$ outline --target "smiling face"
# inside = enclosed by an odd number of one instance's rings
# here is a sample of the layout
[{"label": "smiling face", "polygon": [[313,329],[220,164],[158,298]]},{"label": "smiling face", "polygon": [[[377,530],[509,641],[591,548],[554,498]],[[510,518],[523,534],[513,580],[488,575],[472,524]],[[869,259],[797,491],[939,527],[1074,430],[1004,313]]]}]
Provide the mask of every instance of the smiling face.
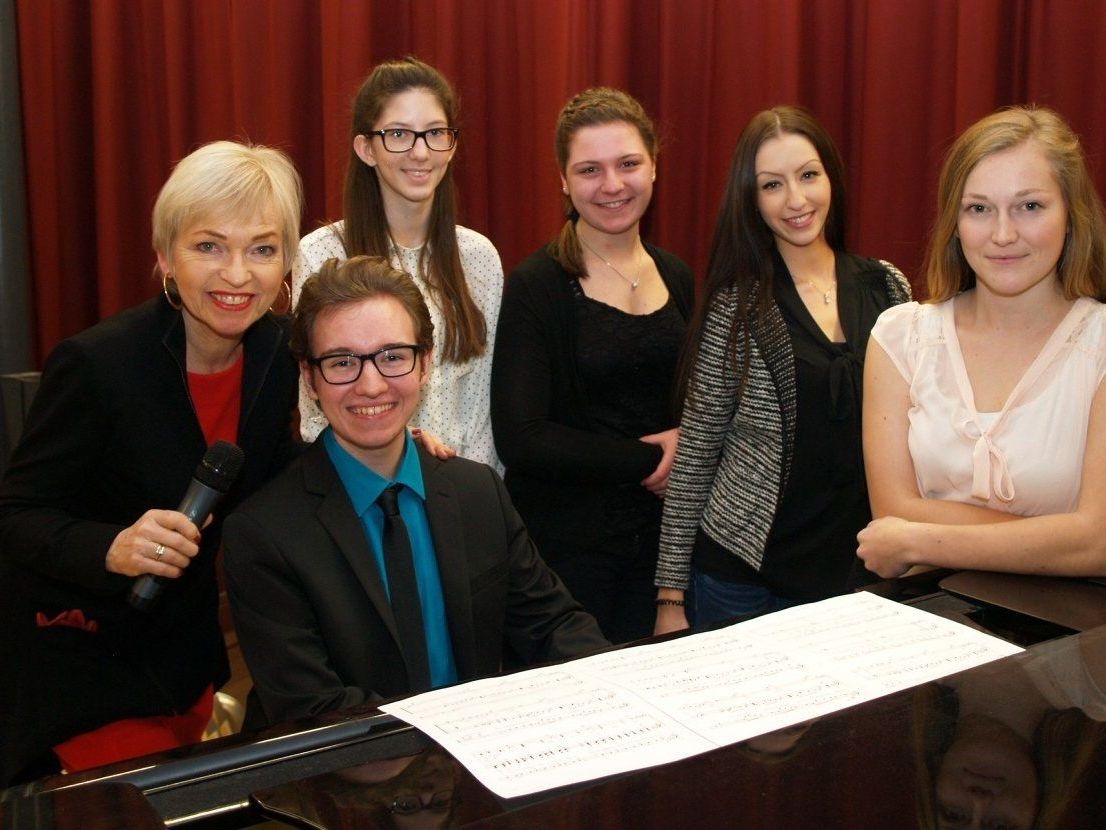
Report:
[{"label": "smiling face", "polygon": [[1052,290],[1068,226],[1068,213],[1061,190],[1045,153],[1037,143],[1031,140],[1012,148],[984,157],[972,170],[966,179],[957,226],[962,251],[977,280],[977,288],[1001,296],[1018,296],[1038,288]]},{"label": "smiling face", "polygon": [[[378,474],[391,480],[402,457],[406,427],[419,403],[421,387],[429,377],[429,354],[422,352],[415,371],[400,377],[383,377],[370,360],[366,361],[358,380],[350,384],[334,385],[326,382],[317,368],[301,361],[301,374],[312,398],[316,400],[329,422],[340,445]],[[316,318],[311,333],[311,353],[315,357],[338,353],[369,354],[390,346],[418,343],[415,321],[400,302],[392,296],[380,296],[326,308]]]},{"label": "smiling face", "polygon": [[[409,205],[429,205],[438,186],[445,174],[456,148],[446,151],[431,151],[423,139],[416,140],[414,147],[407,152],[393,153],[384,148],[382,136],[377,135],[358,135],[354,140],[354,148],[361,161],[376,169],[386,209],[396,208],[405,203]],[[445,112],[437,97],[428,89],[419,87],[406,90],[391,97],[374,123],[373,130],[383,130],[395,128],[422,131],[433,128],[450,126]]]},{"label": "smiling face", "polygon": [[618,234],[635,229],[651,200],[655,175],[655,164],[637,128],[626,122],[620,121],[579,128],[572,137],[565,169],[562,173],[562,182],[582,222],[603,233]]},{"label": "smiling face", "polygon": [[214,215],[200,217],[181,229],[168,252],[158,252],[158,262],[163,274],[170,275],[177,288],[183,308],[186,337],[189,347],[205,352],[210,347],[239,342],[247,329],[268,310],[280,292],[284,271],[281,229],[269,211],[246,219]]},{"label": "smiling face", "polygon": [[831,183],[816,149],[806,136],[793,133],[784,133],[766,140],[757,151],[755,162],[758,210],[775,238],[778,247],[805,247],[814,244],[825,244],[825,225],[831,204]]}]

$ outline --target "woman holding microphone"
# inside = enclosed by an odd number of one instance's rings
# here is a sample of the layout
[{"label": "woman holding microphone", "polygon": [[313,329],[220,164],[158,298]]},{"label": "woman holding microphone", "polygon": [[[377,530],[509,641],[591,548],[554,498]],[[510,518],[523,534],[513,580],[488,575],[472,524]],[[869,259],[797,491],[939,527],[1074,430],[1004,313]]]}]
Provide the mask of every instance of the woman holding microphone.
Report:
[{"label": "woman holding microphone", "polygon": [[[213,694],[229,675],[219,618],[215,563],[223,514],[278,471],[294,452],[293,423],[297,370],[288,350],[285,319],[272,313],[288,310],[287,274],[296,250],[302,201],[300,179],[288,158],[277,150],[223,141],[205,145],[180,161],[158,196],[153,213],[153,241],[164,293],[61,343],[48,358],[24,433],[0,487],[0,658],[6,668],[0,681],[0,716],[3,720],[2,785],[54,771],[82,769],[199,740],[211,714]],[[242,469],[211,523],[199,528],[176,510],[207,447],[218,441],[233,442],[245,452]],[[166,580],[159,597],[139,613],[126,600],[137,578],[149,575]]]}]

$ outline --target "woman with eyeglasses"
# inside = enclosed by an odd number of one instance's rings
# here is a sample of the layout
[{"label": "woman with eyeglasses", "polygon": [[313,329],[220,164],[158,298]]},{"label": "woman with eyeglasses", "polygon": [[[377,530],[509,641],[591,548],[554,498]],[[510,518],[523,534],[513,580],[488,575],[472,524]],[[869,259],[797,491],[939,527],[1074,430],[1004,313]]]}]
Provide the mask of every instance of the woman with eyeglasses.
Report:
[{"label": "woman with eyeglasses", "polygon": [[693,304],[693,282],[690,270],[679,258],[640,239],[639,224],[652,199],[658,144],[655,128],[639,102],[620,90],[599,87],[578,94],[564,106],[556,127],[555,150],[570,215],[559,236],[520,265],[508,279],[493,367],[492,412],[498,450],[507,467],[506,486],[543,556],[585,608],[597,618],[606,637],[618,643],[650,635],[653,617],[653,586],[662,503],[677,439],[672,387],[680,346]]},{"label": "woman with eyeglasses", "polygon": [[666,498],[657,579],[657,633],[666,632],[840,594],[865,577],[856,557],[855,535],[870,519],[861,449],[861,385],[863,360],[870,330],[883,309],[909,299],[909,286],[895,266],[846,252],[844,171],[840,156],[825,128],[802,108],[783,106],[760,112],[750,120],[738,141],[713,240],[704,300],[693,325],[681,386],[686,391],[680,441]]},{"label": "woman with eyeglasses", "polygon": [[[395,267],[411,275],[428,302],[436,336],[432,361],[436,367],[413,422],[462,456],[498,467],[488,405],[492,354],[503,284],[503,272],[498,252],[487,237],[455,223],[455,196],[451,165],[459,137],[457,99],[447,80],[435,69],[413,57],[377,65],[359,89],[353,105],[351,146],[344,191],[344,219],[321,227],[302,239],[293,270],[293,298],[298,298],[300,287],[328,259],[366,254],[386,257]],[[306,440],[314,440],[328,423],[301,383],[300,398],[301,433]]]}]

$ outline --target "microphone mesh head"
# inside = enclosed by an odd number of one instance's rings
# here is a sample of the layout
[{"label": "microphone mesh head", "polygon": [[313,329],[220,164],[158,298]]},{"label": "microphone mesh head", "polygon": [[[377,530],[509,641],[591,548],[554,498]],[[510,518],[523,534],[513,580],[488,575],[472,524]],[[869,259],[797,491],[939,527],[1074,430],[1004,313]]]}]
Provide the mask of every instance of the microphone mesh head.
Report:
[{"label": "microphone mesh head", "polygon": [[218,441],[209,448],[194,473],[195,480],[221,493],[227,493],[238,476],[244,463],[244,452],[237,445],[224,441]]}]

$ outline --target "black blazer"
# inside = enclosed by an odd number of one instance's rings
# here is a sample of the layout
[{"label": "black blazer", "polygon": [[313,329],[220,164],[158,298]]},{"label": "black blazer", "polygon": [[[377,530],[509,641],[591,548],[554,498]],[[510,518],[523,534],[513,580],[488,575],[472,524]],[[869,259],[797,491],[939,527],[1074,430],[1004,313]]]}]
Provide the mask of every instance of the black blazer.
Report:
[{"label": "black blazer", "polygon": [[[238,637],[267,721],[277,722],[409,693],[410,687],[390,605],[363,527],[320,440],[276,479],[226,520],[226,577]],[[577,656],[607,645],[592,617],[583,611],[541,559],[497,475],[487,466],[460,458],[442,462],[418,450],[426,489],[426,508],[441,575],[447,618],[460,681],[490,675],[502,669],[505,647],[510,656],[526,664]]]},{"label": "black blazer", "polygon": [[[218,618],[215,555],[219,545],[221,516],[280,469],[296,450],[292,427],[298,371],[287,349],[286,323],[268,315],[253,325],[245,336],[242,396],[238,442],[246,454],[243,472],[202,537],[201,552],[180,578],[169,583],[151,613],[132,613],[125,598],[134,580],[106,571],[103,560],[114,537],[149,508],[176,509],[207,446],[187,389],[183,317],[160,297],[119,314],[60,344],[49,357],[21,439],[0,488],[0,642],[3,781],[59,741],[120,718],[172,713],[190,706],[208,684],[221,685],[229,675]],[[99,626],[95,633],[72,627],[35,625],[39,612],[49,619],[76,608]]]}]

